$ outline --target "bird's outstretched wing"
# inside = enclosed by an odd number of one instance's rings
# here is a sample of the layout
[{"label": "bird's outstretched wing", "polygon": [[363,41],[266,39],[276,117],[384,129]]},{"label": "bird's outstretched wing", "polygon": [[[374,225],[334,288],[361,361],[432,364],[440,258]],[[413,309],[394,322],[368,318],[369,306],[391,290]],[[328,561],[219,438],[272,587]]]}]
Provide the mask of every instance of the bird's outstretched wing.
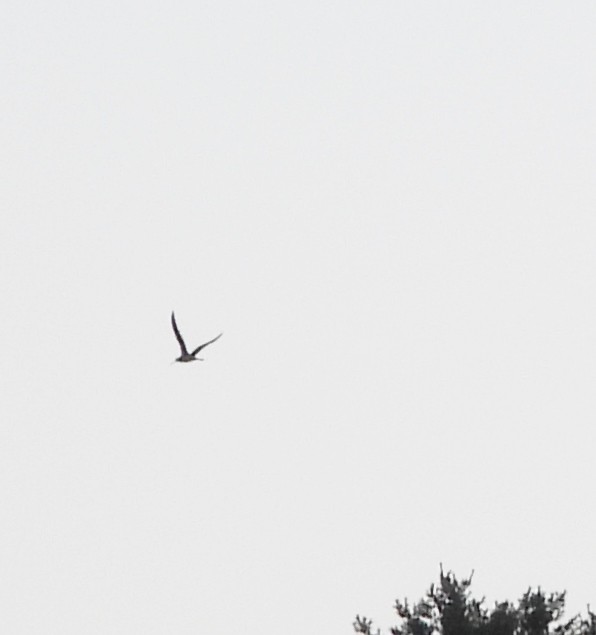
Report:
[{"label": "bird's outstretched wing", "polygon": [[177,340],[180,346],[183,355],[187,355],[188,353],[186,346],[177,326],[174,314],[172,311],[171,318],[171,323]]},{"label": "bird's outstretched wing", "polygon": [[220,333],[220,334],[211,340],[197,347],[192,353],[193,356],[197,354],[204,348],[210,344],[211,344],[220,338],[223,334],[224,333]]}]

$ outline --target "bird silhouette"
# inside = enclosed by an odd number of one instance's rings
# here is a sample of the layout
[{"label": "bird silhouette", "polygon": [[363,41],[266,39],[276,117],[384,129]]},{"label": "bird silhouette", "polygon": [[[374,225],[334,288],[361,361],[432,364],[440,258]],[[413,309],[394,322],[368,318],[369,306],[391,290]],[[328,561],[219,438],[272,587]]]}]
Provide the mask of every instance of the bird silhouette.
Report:
[{"label": "bird silhouette", "polygon": [[196,355],[205,347],[219,339],[223,334],[222,332],[216,337],[209,341],[199,346],[191,352],[189,353],[182,337],[176,323],[174,312],[171,313],[171,323],[177,340],[180,346],[181,354],[175,361],[178,362],[205,361],[201,358],[197,358]]}]

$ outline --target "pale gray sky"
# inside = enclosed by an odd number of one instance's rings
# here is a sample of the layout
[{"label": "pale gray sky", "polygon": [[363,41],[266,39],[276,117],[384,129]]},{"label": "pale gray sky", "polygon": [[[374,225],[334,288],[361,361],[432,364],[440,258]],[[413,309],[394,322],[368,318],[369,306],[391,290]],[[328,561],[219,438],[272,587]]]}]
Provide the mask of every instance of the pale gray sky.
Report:
[{"label": "pale gray sky", "polygon": [[[570,607],[596,603],[594,465],[596,393],[596,186],[596,5],[592,2],[148,2],[7,1],[2,8],[0,125],[2,156],[0,262],[2,352],[0,418],[0,631],[13,635],[246,633],[252,635],[346,634],[357,611],[390,626],[395,596],[417,598],[437,575],[439,562],[463,576],[476,568],[475,589],[493,599],[515,599],[531,584],[569,592]],[[190,346],[225,331],[200,364],[169,365],[179,352],[168,321],[173,308]]]}]

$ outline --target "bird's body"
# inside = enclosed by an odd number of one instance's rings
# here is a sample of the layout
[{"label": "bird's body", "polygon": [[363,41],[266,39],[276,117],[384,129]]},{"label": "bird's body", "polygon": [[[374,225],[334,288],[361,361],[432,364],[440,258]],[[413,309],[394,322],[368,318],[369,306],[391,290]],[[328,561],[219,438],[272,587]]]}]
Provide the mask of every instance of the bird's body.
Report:
[{"label": "bird's body", "polygon": [[181,350],[181,355],[174,361],[180,362],[203,361],[202,358],[197,358],[196,355],[205,347],[219,339],[223,333],[221,333],[216,337],[209,341],[199,346],[191,352],[188,352],[184,341],[178,329],[175,318],[174,312],[171,313],[171,323],[177,340]]}]

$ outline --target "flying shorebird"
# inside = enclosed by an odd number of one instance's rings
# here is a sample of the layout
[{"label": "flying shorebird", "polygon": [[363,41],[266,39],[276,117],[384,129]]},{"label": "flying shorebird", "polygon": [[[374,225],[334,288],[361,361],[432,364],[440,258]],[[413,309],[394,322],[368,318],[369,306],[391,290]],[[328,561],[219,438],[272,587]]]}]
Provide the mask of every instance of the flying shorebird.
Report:
[{"label": "flying shorebird", "polygon": [[216,337],[209,341],[199,346],[189,354],[184,341],[178,329],[173,311],[171,317],[171,323],[177,340],[180,346],[181,352],[181,356],[174,361],[180,362],[205,361],[201,358],[197,358],[196,355],[205,347],[219,339],[223,334],[222,332]]}]

